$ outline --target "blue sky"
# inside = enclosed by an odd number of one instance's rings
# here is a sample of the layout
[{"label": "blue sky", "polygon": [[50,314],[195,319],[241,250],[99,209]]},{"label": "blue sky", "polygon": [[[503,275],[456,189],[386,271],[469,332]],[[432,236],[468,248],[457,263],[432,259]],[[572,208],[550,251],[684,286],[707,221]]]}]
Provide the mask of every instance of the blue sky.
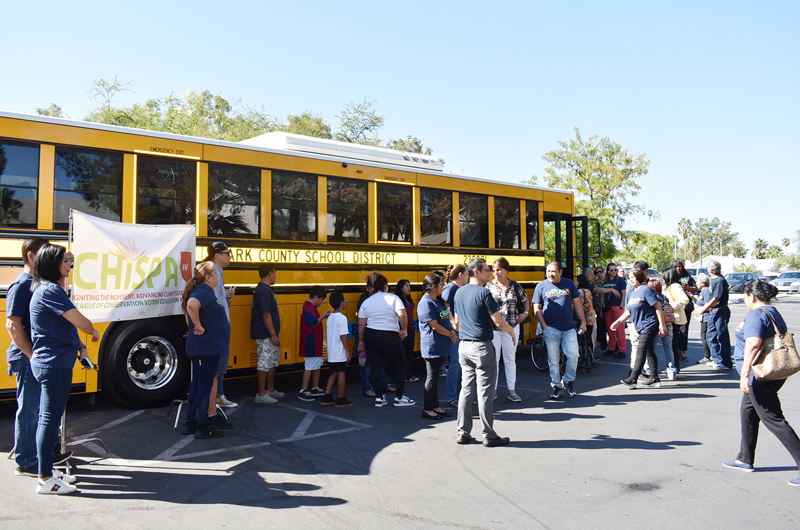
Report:
[{"label": "blue sky", "polygon": [[423,2],[296,2],[37,2],[3,7],[4,28],[0,35],[0,109],[30,113],[55,101],[71,118],[81,118],[92,108],[87,93],[93,80],[115,77],[133,82],[134,93],[121,94],[116,103],[126,105],[153,97],[207,89],[248,105],[258,105],[279,119],[309,109],[321,114],[336,128],[336,115],[348,102],[371,98],[386,121],[382,139],[416,136],[446,161],[447,171],[514,182],[545,173],[542,155],[573,136],[577,126],[584,136],[607,136],[634,153],[643,151],[651,162],[649,174],[641,180],[642,192],[635,200],[662,214],[659,221],[632,219],[627,228],[674,234],[679,218],[719,217],[730,222],[749,248],[759,236],[776,245],[800,228],[797,206],[800,178],[797,162],[800,82],[800,3],[788,1],[742,2]]}]

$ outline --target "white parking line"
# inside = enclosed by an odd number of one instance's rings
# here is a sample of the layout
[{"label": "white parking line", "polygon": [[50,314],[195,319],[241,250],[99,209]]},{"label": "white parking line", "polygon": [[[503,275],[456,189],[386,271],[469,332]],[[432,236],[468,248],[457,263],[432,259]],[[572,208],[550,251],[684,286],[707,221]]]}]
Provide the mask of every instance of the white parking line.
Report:
[{"label": "white parking line", "polygon": [[255,448],[272,445],[270,442],[259,442],[261,443],[250,444],[228,448],[224,448],[194,453],[180,455],[169,458],[166,460],[173,461],[187,459],[212,455],[231,451]]},{"label": "white parking line", "polygon": [[187,435],[179,441],[169,448],[154,458],[153,460],[158,461],[167,461],[171,459],[173,455],[182,449],[195,439],[193,435]]}]

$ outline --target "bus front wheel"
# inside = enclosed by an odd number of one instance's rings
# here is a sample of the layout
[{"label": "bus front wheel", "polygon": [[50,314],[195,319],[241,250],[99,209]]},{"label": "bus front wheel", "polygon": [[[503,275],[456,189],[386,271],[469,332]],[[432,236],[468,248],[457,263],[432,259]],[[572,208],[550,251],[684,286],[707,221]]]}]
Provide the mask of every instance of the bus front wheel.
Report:
[{"label": "bus front wheel", "polygon": [[184,342],[178,329],[161,320],[148,319],[124,324],[116,329],[107,347],[104,362],[100,367],[103,374],[103,390],[121,405],[133,408],[147,408],[165,404],[186,387],[190,372],[190,363],[184,352]]}]

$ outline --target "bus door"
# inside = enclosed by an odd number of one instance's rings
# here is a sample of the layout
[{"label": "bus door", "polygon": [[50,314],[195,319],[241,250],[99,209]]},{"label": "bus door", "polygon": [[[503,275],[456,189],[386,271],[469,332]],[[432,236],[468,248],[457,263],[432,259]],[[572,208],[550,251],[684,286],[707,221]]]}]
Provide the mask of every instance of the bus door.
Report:
[{"label": "bus door", "polygon": [[585,216],[571,216],[567,214],[552,212],[544,212],[546,261],[558,261],[564,265],[563,276],[574,281],[578,274],[603,252],[600,239],[601,231],[599,221]]}]

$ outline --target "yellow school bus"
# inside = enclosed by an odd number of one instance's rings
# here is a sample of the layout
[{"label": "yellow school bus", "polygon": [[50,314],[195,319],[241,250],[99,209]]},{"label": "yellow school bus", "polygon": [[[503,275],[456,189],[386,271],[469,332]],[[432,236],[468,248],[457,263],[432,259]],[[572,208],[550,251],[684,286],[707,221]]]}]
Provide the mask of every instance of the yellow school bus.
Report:
[{"label": "yellow school bus", "polygon": [[[574,221],[574,198],[571,192],[469,177],[445,172],[440,161],[430,156],[274,132],[237,143],[0,111],[0,310],[5,311],[5,290],[22,269],[21,242],[35,235],[66,245],[70,210],[125,223],[195,224],[197,233],[197,261],[204,259],[207,244],[223,240],[231,247],[232,264],[224,271],[224,283],[238,287],[231,305],[232,334],[228,377],[253,374],[257,364],[256,346],[249,333],[251,300],[260,263],[274,263],[278,270],[276,291],[281,317],[281,370],[298,369],[299,316],[310,287],[318,285],[345,293],[351,329],[367,272],[380,269],[391,281],[410,279],[416,301],[424,275],[479,256],[490,262],[503,255],[512,264],[511,276],[531,294],[536,282],[544,279],[543,223],[556,221],[559,241],[557,253],[561,261],[560,221]],[[187,387],[189,372],[182,336],[186,328],[182,316],[96,324],[102,339],[89,350],[100,371],[74,370],[73,392],[105,392],[118,402],[133,407],[154,406],[177,395]],[[575,247],[572,224],[565,232],[568,270],[574,271]],[[0,398],[13,398],[15,381],[4,372],[0,377]],[[535,330],[525,325],[521,344],[529,344]],[[0,333],[0,349],[5,350],[10,342],[7,333]]]}]

